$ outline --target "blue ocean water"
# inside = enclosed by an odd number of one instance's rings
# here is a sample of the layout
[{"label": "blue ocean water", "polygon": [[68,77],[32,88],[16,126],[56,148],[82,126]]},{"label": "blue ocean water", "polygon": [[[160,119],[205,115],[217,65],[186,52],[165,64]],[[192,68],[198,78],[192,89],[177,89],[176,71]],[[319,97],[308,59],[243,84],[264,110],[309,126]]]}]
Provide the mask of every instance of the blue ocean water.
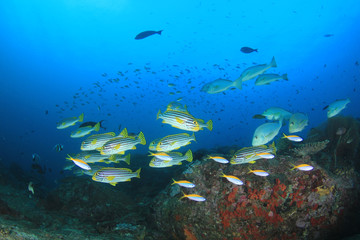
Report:
[{"label": "blue ocean water", "polygon": [[[196,133],[197,142],[190,145],[193,151],[231,145],[250,146],[254,130],[265,121],[251,118],[270,107],[281,107],[291,112],[303,112],[309,116],[309,126],[299,134],[305,139],[310,129],[319,125],[327,120],[325,106],[338,99],[350,98],[351,102],[340,114],[360,118],[359,104],[360,100],[360,34],[358,27],[360,20],[360,5],[357,0],[341,1],[230,1],[156,1],[100,0],[24,1],[0,2],[0,92],[1,106],[0,159],[6,166],[15,163],[25,171],[31,171],[32,154],[36,152],[52,171],[45,174],[49,182],[62,178],[61,172],[67,153],[78,152],[82,139],[71,139],[70,134],[76,127],[60,130],[56,129],[56,123],[64,118],[85,115],[85,121],[103,121],[107,131],[119,132],[119,126],[135,133],[142,131],[148,141],[171,134],[185,132],[156,120],[157,110],[165,111],[167,104],[180,98],[194,116],[206,120],[213,119],[214,131],[203,130]],[[245,68],[259,64],[268,64],[274,55],[278,67],[270,69],[266,73],[288,74],[289,81],[282,80],[263,86],[254,86],[254,80],[245,82],[242,90],[236,89],[216,94],[210,94],[200,91],[203,85],[218,78],[236,80]],[[146,30],[163,31],[161,35],[156,34],[141,40],[133,39],[137,34]],[[246,45],[259,51],[247,54],[239,50]],[[138,147],[135,153],[147,154],[148,145]],[[64,144],[63,152],[57,152],[52,148],[57,144]],[[288,133],[287,126],[280,131]]]}]

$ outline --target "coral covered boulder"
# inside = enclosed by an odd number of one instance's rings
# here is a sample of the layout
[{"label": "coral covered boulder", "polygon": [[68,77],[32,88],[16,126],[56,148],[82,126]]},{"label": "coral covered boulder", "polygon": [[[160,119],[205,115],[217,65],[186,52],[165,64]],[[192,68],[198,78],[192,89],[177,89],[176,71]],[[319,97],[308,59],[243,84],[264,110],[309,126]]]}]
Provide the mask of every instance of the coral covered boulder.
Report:
[{"label": "coral covered boulder", "polygon": [[[339,236],[344,229],[345,223],[350,228],[351,214],[357,206],[355,204],[358,199],[357,175],[353,174],[351,178],[353,184],[349,184],[340,175],[331,176],[313,161],[301,162],[315,166],[312,171],[291,170],[293,166],[291,163],[297,164],[305,159],[288,155],[284,156],[278,155],[275,159],[267,160],[259,160],[251,168],[266,170],[270,175],[266,177],[257,176],[249,173],[248,165],[224,165],[209,161],[194,164],[177,179],[187,179],[197,185],[193,189],[181,189],[187,194],[199,194],[207,199],[203,202],[197,202],[184,198],[180,200],[182,193],[179,186],[171,185],[158,196],[154,204],[155,220],[159,228],[174,239],[258,239],[329,239]],[[222,172],[239,177],[245,184],[238,186],[221,177]]]}]

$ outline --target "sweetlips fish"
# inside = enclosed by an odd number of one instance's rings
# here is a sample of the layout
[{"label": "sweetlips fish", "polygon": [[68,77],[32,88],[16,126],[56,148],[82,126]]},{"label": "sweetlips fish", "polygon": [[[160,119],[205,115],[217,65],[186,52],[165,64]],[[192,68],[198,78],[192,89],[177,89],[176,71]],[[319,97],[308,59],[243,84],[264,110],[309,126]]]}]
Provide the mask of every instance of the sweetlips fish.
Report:
[{"label": "sweetlips fish", "polygon": [[292,114],[289,120],[289,131],[290,133],[294,133],[302,131],[308,124],[308,116],[302,113],[296,113]]},{"label": "sweetlips fish", "polygon": [[81,150],[86,151],[98,149],[100,149],[106,142],[115,137],[116,134],[113,132],[109,132],[107,133],[91,135],[81,143]]},{"label": "sweetlips fish", "polygon": [[260,75],[259,75],[255,82],[255,85],[259,86],[262,85],[268,85],[272,82],[282,80],[282,79],[288,81],[288,79],[287,74],[280,75],[276,74],[262,74]]},{"label": "sweetlips fish", "polygon": [[279,132],[279,131],[282,126],[282,118],[279,122],[271,123],[266,123],[261,125],[255,130],[254,135],[252,141],[252,146],[259,146],[267,143],[274,139],[275,137]]},{"label": "sweetlips fish", "polygon": [[95,172],[92,178],[95,181],[99,182],[108,183],[114,186],[119,182],[131,181],[132,180],[130,179],[135,177],[140,178],[140,174],[141,168],[134,172],[132,172],[132,170],[125,168],[121,168],[105,167]]},{"label": "sweetlips fish", "polygon": [[101,155],[100,152],[92,150],[90,151],[83,151],[77,154],[71,154],[73,158],[79,159],[89,164],[90,163],[95,163],[100,162],[109,163],[111,162],[107,159],[112,155]]},{"label": "sweetlips fish", "polygon": [[130,164],[130,155],[131,157],[130,153],[126,155],[125,156],[120,154],[114,154],[107,158],[111,161],[109,162],[118,163],[122,161],[128,164],[129,166]]},{"label": "sweetlips fish", "polygon": [[178,134],[175,134],[166,136],[160,139],[157,139],[151,142],[149,146],[149,150],[154,151],[162,152],[166,152],[178,149],[191,143],[191,141],[196,141],[194,133],[191,136],[187,133],[182,133]]},{"label": "sweetlips fish", "polygon": [[126,150],[136,149],[136,145],[139,144],[145,145],[146,141],[143,133],[141,132],[140,132],[137,137],[135,137],[124,135],[121,137],[117,137],[112,139],[108,141],[101,147],[101,152],[100,150],[101,155],[118,154],[124,154]]},{"label": "sweetlips fish", "polygon": [[183,155],[182,153],[178,152],[168,152],[168,155],[173,159],[164,161],[157,158],[156,157],[152,158],[149,164],[150,167],[159,168],[170,167],[176,165],[182,165],[182,161],[185,161],[192,162],[193,158],[192,152],[190,149]]},{"label": "sweetlips fish", "polygon": [[275,141],[271,144],[268,145],[270,146],[262,145],[258,146],[254,147],[255,146],[249,147],[245,147],[237,151],[231,159],[230,163],[233,164],[255,163],[256,160],[266,158],[266,159],[273,158],[276,153]]},{"label": "sweetlips fish", "polygon": [[242,87],[242,83],[245,81],[250,80],[261,74],[262,74],[270,68],[273,67],[277,67],[277,65],[274,56],[269,64],[262,64],[254,66],[248,68],[243,71],[239,78],[234,81],[234,85],[238,88],[241,89]]},{"label": "sweetlips fish", "polygon": [[271,121],[277,121],[281,119],[285,120],[289,120],[292,115],[291,113],[281,108],[277,107],[271,107],[263,112],[262,114],[257,114],[252,117],[256,119],[261,119],[265,118]]},{"label": "sweetlips fish", "polygon": [[74,117],[66,118],[57,123],[57,129],[64,129],[66,128],[74,125],[78,122],[83,122],[84,116],[83,112],[79,117]]},{"label": "sweetlips fish", "polygon": [[79,169],[79,168],[72,172],[77,176],[81,176],[85,174],[85,175],[92,176],[94,175],[94,173],[103,168],[104,168],[104,166],[96,165],[91,165],[91,169],[89,170]]},{"label": "sweetlips fish", "polygon": [[182,104],[177,101],[172,101],[174,102],[170,102],[167,106],[167,111],[170,110],[168,111],[173,111],[188,112],[187,107],[187,106]]},{"label": "sweetlips fish", "polygon": [[173,127],[184,130],[196,132],[203,129],[205,127],[207,127],[211,132],[213,125],[212,120],[210,120],[205,124],[203,120],[201,119],[197,119],[190,114],[189,112],[175,111],[171,110],[167,110],[163,113],[162,114],[160,109],[157,115],[157,119],[163,119],[162,123],[170,124]]},{"label": "sweetlips fish", "polygon": [[224,79],[217,79],[213,81],[205,84],[202,88],[201,91],[204,92],[211,94],[219,93],[225,91],[230,88],[232,87],[236,87],[235,82],[230,80]]},{"label": "sweetlips fish", "polygon": [[335,116],[341,112],[346,106],[349,102],[350,104],[350,99],[348,98],[346,99],[336,100],[336,101],[323,108],[323,110],[327,109],[327,117],[330,118]]},{"label": "sweetlips fish", "polygon": [[89,134],[93,131],[99,131],[100,129],[100,123],[98,123],[94,126],[88,126],[79,128],[71,133],[70,137],[73,138],[79,138]]}]

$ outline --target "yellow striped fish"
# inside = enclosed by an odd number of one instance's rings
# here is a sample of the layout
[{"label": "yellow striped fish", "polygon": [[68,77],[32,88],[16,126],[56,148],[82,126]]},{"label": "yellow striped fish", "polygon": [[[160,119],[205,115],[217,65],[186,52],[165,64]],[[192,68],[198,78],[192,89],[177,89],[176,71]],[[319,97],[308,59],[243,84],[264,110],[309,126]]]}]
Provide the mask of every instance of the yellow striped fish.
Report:
[{"label": "yellow striped fish", "polygon": [[110,133],[98,134],[92,135],[82,142],[81,146],[81,150],[86,151],[90,150],[94,150],[102,147],[106,142],[115,137],[115,133],[113,132],[108,132]]},{"label": "yellow striped fish", "polygon": [[143,133],[141,131],[137,137],[123,136],[125,137],[117,137],[110,140],[104,144],[101,148],[101,152],[99,152],[103,155],[118,154],[124,154],[126,150],[136,149],[135,145],[140,144],[145,145],[146,141]]},{"label": "yellow striped fish", "polygon": [[261,156],[265,153],[276,154],[276,149],[274,141],[273,143],[268,146],[264,145],[262,145],[254,147],[246,147],[241,149],[237,151],[233,157],[231,159],[230,163],[233,164],[237,164],[254,163],[256,160],[265,158],[269,158],[268,156],[264,157],[265,156]]},{"label": "yellow striped fish", "polygon": [[166,160],[168,161],[161,160],[155,157],[153,158],[152,159],[149,164],[150,167],[160,168],[169,167],[176,165],[182,165],[182,161],[185,161],[192,162],[193,158],[192,151],[189,149],[184,155],[179,152],[168,152],[168,155],[173,159],[171,160]]},{"label": "yellow striped fish", "polygon": [[100,122],[99,122],[94,126],[89,126],[81,127],[71,133],[70,137],[73,138],[79,138],[89,134],[93,131],[99,131],[100,127]]},{"label": "yellow striped fish", "polygon": [[118,154],[114,154],[109,157],[109,160],[112,162],[118,163],[122,161],[126,162],[129,166],[130,164],[130,153],[125,156]]},{"label": "yellow striped fish", "polygon": [[182,133],[180,134],[175,134],[166,136],[160,139],[155,140],[150,143],[149,148],[151,151],[166,152],[178,149],[183,146],[185,146],[191,143],[191,141],[196,141],[194,133],[190,137],[190,135],[186,133]]},{"label": "yellow striped fish", "polygon": [[111,156],[109,155],[101,155],[100,152],[96,151],[84,151],[76,155],[75,156],[75,157],[84,161],[87,163],[97,163],[97,162],[112,163],[107,159]]},{"label": "yellow striped fish", "polygon": [[119,182],[131,181],[131,178],[135,177],[140,178],[140,174],[141,168],[134,172],[133,173],[131,169],[123,168],[108,168],[106,167],[99,170],[93,175],[92,179],[99,182],[108,183],[114,186]]},{"label": "yellow striped fish", "polygon": [[79,117],[74,117],[66,118],[57,123],[57,129],[64,129],[66,128],[74,125],[78,122],[82,122],[84,117],[84,116],[83,112]]},{"label": "yellow striped fish", "polygon": [[168,124],[169,124],[173,127],[184,130],[196,132],[203,129],[205,127],[206,127],[211,131],[213,127],[213,125],[212,120],[210,120],[205,124],[203,120],[194,118],[189,112],[176,111],[172,110],[168,110],[163,113],[162,114],[160,109],[157,115],[157,119],[160,119],[159,118],[163,120],[162,122]]}]

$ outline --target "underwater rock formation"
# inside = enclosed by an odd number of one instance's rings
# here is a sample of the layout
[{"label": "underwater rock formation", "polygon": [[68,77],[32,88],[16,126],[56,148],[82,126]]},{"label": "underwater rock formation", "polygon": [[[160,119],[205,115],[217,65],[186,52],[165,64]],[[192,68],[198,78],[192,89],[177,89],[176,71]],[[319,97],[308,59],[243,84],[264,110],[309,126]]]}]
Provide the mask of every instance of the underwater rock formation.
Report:
[{"label": "underwater rock formation", "polygon": [[[215,240],[266,239],[336,239],[346,224],[350,226],[351,214],[359,199],[358,178],[352,180],[356,183],[345,188],[340,177],[333,177],[313,161],[306,162],[314,167],[313,171],[306,172],[295,170],[291,171],[291,162],[301,160],[293,156],[281,156],[277,155],[276,159],[259,161],[255,164],[257,169],[264,169],[271,174],[265,178],[248,174],[248,165],[223,165],[210,161],[194,164],[177,179],[186,179],[197,185],[192,189],[181,189],[187,194],[198,194],[206,198],[206,202],[195,202],[188,199],[179,199],[182,195],[178,186],[168,186],[157,198],[153,206],[155,213],[155,220],[159,228],[172,239],[198,240],[203,239]],[[222,172],[239,177],[245,184],[241,186],[235,185],[220,177]]]}]

